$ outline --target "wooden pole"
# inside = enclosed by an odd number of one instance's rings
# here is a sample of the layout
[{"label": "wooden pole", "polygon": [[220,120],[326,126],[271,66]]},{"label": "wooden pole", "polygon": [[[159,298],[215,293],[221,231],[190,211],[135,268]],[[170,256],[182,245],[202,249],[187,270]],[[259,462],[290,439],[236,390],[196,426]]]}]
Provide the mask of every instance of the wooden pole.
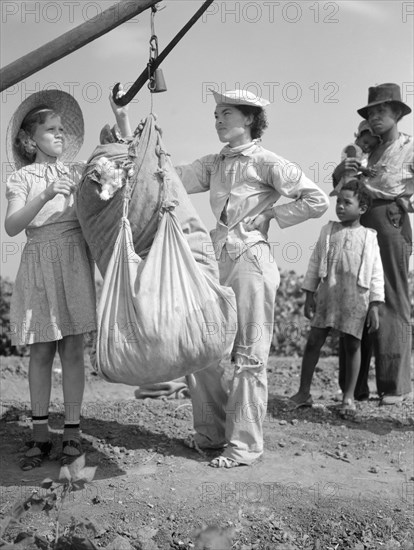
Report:
[{"label": "wooden pole", "polygon": [[104,11],[98,16],[84,23],[11,63],[0,70],[0,91],[3,91],[11,86],[64,57],[103,35],[159,2],[161,0],[122,0]]}]

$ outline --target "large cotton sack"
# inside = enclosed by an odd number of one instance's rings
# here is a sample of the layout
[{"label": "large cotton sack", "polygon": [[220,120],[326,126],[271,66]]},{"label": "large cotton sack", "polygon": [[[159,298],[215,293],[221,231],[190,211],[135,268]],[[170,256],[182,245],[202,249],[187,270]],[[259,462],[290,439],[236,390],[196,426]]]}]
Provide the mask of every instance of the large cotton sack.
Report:
[{"label": "large cotton sack", "polygon": [[203,273],[194,259],[174,212],[167,210],[163,215],[150,251],[144,261],[135,253],[130,224],[127,218],[123,218],[121,230],[106,272],[98,313],[98,327],[96,357],[96,369],[101,376],[109,381],[135,385],[143,385],[170,380],[189,374],[215,364],[232,350],[232,338],[226,329],[227,323],[236,324],[236,312],[234,295],[230,288],[222,287],[213,279]]},{"label": "large cotton sack", "polygon": [[[129,203],[128,218],[130,222],[135,251],[144,258],[148,252],[158,227],[160,209],[163,199],[163,180],[159,171],[161,152],[165,150],[153,115],[148,115],[142,132],[137,134],[130,145],[123,143],[110,143],[98,146],[91,155],[77,192],[76,205],[79,221],[85,238],[100,272],[104,276],[115,244],[123,211],[124,188],[120,189],[109,201],[100,199],[101,185],[93,179],[93,175],[96,164],[104,157],[117,163],[127,160],[131,161],[135,168],[135,174],[131,181],[131,195]],[[210,236],[190,200],[168,156],[163,155],[165,159],[164,163],[171,189],[178,203],[175,214],[195,259],[205,271],[218,278],[217,264],[214,257]]]},{"label": "large cotton sack", "polygon": [[[236,324],[236,305],[233,290],[219,285],[210,237],[193,208],[165,150],[153,118],[149,117],[141,134],[128,149],[122,144],[112,144],[98,147],[90,159],[77,196],[78,215],[87,242],[104,278],[102,293],[98,309],[98,328],[94,369],[108,381],[141,386],[176,379],[215,364],[231,352]],[[119,189],[112,198],[106,201],[101,199],[102,187],[94,174],[96,163],[103,157],[116,162],[132,162],[135,169],[123,188]]]}]

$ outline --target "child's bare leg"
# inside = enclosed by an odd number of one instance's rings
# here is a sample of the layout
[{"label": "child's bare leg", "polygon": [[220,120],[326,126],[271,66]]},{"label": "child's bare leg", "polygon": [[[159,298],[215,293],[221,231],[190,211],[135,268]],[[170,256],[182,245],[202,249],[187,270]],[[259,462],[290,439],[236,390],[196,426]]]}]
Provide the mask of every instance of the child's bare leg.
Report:
[{"label": "child's bare leg", "polygon": [[29,375],[28,373],[31,405],[33,421],[33,439],[36,441],[48,441],[49,437],[48,428],[48,419],[51,388],[51,379],[52,367],[56,349],[56,342],[43,342],[30,345]]},{"label": "child's bare leg", "polygon": [[[65,449],[65,454],[69,455],[78,456],[81,454],[80,441],[80,416],[85,383],[84,364],[83,334],[64,337],[59,343],[58,348],[62,366],[62,376],[65,416],[65,424],[63,436],[63,445]],[[65,442],[70,442],[70,445],[65,447]],[[74,441],[75,445],[71,445]]]},{"label": "child's bare leg", "polygon": [[312,327],[310,332],[304,352],[301,368],[301,377],[299,391],[294,395],[290,399],[297,403],[302,403],[309,398],[311,385],[315,368],[320,356],[320,351],[330,330],[329,328],[320,328]]},{"label": "child's bare leg", "polygon": [[29,376],[29,384],[32,414],[32,441],[27,444],[27,450],[20,459],[20,467],[25,471],[41,466],[43,460],[49,453],[51,449],[51,443],[49,437],[49,428],[48,421],[51,386],[51,376],[53,361],[56,350],[56,342],[43,342],[30,345]]},{"label": "child's bare leg", "polygon": [[353,402],[355,389],[360,369],[361,357],[361,341],[352,335],[344,334],[344,344],[346,359],[346,367],[345,382],[343,398],[343,402],[350,400]]}]

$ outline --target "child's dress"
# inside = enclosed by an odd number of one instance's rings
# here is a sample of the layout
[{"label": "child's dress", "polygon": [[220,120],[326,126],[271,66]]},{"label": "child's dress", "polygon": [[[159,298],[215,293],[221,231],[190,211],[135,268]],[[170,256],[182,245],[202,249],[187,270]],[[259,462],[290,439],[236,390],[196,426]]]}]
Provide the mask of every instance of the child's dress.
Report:
[{"label": "child's dress", "polygon": [[[27,242],[24,248],[14,287],[10,311],[12,345],[22,345],[59,340],[66,336],[80,334],[96,330],[95,309],[96,311],[93,265],[87,246],[83,238],[74,207],[73,194],[68,197],[58,193],[54,198],[47,202],[26,228]],[[24,167],[11,175],[7,182],[6,196],[10,203],[15,199],[24,199],[26,203],[38,195],[55,179],[64,175],[70,177],[77,185],[82,174],[83,164],[77,163],[65,164],[58,162],[54,164],[34,163]]]},{"label": "child's dress", "polygon": [[312,292],[316,292],[316,311],[311,323],[311,327],[324,328],[329,327],[361,339],[369,304],[374,301],[384,302],[384,283],[381,259],[375,231],[362,226],[354,227],[347,227],[338,222],[331,222],[323,227],[316,246],[312,254],[302,288]]}]

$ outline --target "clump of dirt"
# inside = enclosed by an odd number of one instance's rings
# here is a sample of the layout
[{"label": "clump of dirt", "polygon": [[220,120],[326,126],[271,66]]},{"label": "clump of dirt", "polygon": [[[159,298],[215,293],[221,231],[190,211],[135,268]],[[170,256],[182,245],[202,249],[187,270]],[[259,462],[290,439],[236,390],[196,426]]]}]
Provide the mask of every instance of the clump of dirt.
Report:
[{"label": "clump of dirt", "polygon": [[[298,389],[300,359],[271,356],[268,367],[269,385],[268,411],[264,425],[266,451],[262,461],[253,466],[223,470],[207,466],[214,453],[199,454],[184,445],[184,440],[192,430],[192,413],[190,399],[134,399],[134,387],[110,384],[98,378],[88,369],[82,421],[83,443],[88,466],[97,466],[95,480],[66,501],[62,523],[88,519],[96,528],[94,543],[97,547],[130,548],[149,550],[189,549],[278,550],[343,550],[412,549],[414,497],[413,446],[414,415],[412,402],[400,406],[380,407],[375,392],[375,380],[369,379],[373,398],[360,404],[354,420],[343,420],[338,414],[337,358],[320,359],[312,391],[315,403],[312,408],[289,411],[285,400]],[[59,471],[60,436],[63,424],[60,365],[57,360],[54,370],[50,421],[54,448],[51,458],[40,468],[27,472],[19,470],[17,457],[23,441],[30,436],[30,413],[26,358],[2,358],[1,380],[2,394],[1,441],[1,513],[3,518],[14,502],[36,490],[44,478],[58,479]],[[28,514],[23,521],[45,537],[53,537],[53,526],[45,515]]]}]

